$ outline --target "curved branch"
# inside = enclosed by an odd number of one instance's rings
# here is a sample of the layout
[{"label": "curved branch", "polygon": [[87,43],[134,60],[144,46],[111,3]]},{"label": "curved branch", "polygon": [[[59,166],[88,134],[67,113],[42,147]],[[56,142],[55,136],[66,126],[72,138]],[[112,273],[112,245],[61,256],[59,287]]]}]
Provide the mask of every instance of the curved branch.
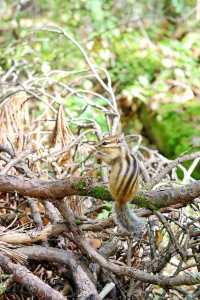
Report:
[{"label": "curved branch", "polygon": [[34,246],[25,246],[27,247],[18,248],[17,252],[21,254],[25,254],[26,253],[29,259],[34,259],[40,261],[47,261],[51,263],[56,263],[69,266],[72,272],[76,285],[78,289],[78,299],[83,299],[90,298],[96,300],[100,300],[95,286],[88,274],[89,271],[87,270],[85,265],[83,265],[79,259],[79,257],[75,255],[72,251],[59,249],[50,247]]}]

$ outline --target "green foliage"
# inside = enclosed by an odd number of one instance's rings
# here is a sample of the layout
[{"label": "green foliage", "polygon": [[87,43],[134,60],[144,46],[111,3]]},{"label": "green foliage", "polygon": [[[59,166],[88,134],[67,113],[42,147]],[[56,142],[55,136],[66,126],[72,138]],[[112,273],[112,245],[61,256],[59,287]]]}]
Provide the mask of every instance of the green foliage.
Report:
[{"label": "green foliage", "polygon": [[112,202],[104,202],[104,209],[97,215],[97,219],[102,220],[102,219],[106,219],[111,215],[112,211]]},{"label": "green foliage", "polygon": [[[61,35],[48,32],[33,32],[32,28],[42,24],[51,24],[59,25],[74,36],[84,47],[94,61],[109,70],[118,97],[124,95],[132,101],[131,105],[137,103],[158,107],[160,110],[151,121],[157,125],[157,117],[163,119],[164,123],[155,132],[160,148],[168,155],[173,157],[191,147],[191,135],[197,134],[198,126],[193,127],[186,123],[182,127],[182,122],[191,123],[191,118],[198,118],[199,110],[198,105],[194,107],[192,112],[188,109],[178,107],[178,101],[185,97],[195,102],[194,91],[199,93],[200,71],[199,64],[200,50],[200,33],[196,30],[200,22],[189,19],[190,13],[195,7],[196,1],[192,0],[138,1],[133,0],[114,2],[110,0],[76,1],[35,0],[30,8],[18,10],[12,1],[3,1],[1,5],[0,24],[2,31],[0,57],[0,74],[8,69],[15,63],[25,62],[25,68],[30,70],[36,76],[40,76],[53,69],[74,70],[80,70],[86,67],[82,55],[75,46]],[[83,112],[82,118],[89,120],[95,119],[103,131],[107,130],[103,114],[96,108],[86,105],[87,94],[79,96],[73,95],[64,101],[65,108],[71,113],[71,117],[76,118]],[[142,131],[142,126],[138,118],[130,114],[133,120],[124,120],[131,126],[125,131],[130,133],[137,129]],[[97,97],[93,97],[94,103],[105,106],[106,103]],[[181,132],[180,140],[175,136],[173,128]],[[162,146],[160,135],[170,144]],[[180,28],[183,32],[180,37],[176,37]],[[174,103],[171,111],[167,109]],[[96,88],[91,79],[92,88]],[[173,112],[180,109],[181,113]],[[139,17],[141,22],[137,22]]]},{"label": "green foliage", "polygon": [[141,86],[141,82],[139,80],[140,76],[146,76],[147,82],[150,83],[155,79],[155,73],[159,72],[161,68],[160,57],[159,53],[153,49],[142,44],[141,36],[137,33],[132,32],[130,33],[125,33],[116,38],[114,38],[111,47],[116,57],[116,60],[111,72],[114,82],[120,80],[121,89],[136,85],[136,86]]},{"label": "green foliage", "polygon": [[5,285],[1,284],[0,285],[0,295],[1,295],[5,294],[6,290],[6,289]]},{"label": "green foliage", "polygon": [[[189,151],[193,148],[194,150],[193,140],[199,136],[200,125],[200,105],[197,101],[193,100],[194,101],[188,101],[186,104],[182,105],[175,103],[164,104],[160,107],[158,112],[153,115],[148,112],[144,113],[144,121],[147,126],[150,133],[154,141],[162,152],[169,157],[174,158],[185,152]],[[147,125],[151,123],[151,126]]]},{"label": "green foliage", "polygon": [[[81,118],[86,120],[91,121],[94,119],[102,129],[104,131],[108,130],[107,129],[107,126],[105,122],[105,119],[103,113],[99,110],[92,107],[88,105],[86,105],[87,101],[87,93],[85,96],[84,93],[82,98],[80,97],[72,96],[68,99],[67,99],[65,103],[65,107],[69,109],[71,117],[77,118],[81,113]],[[94,99],[95,103],[97,103],[100,105],[105,105],[105,101],[103,101],[97,97],[97,98]]]}]

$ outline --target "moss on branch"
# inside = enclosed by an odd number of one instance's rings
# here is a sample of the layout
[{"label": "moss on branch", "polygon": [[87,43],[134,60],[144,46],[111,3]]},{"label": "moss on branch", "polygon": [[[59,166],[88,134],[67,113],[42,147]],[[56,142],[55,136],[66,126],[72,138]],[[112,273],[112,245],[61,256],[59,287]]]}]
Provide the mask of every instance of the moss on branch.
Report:
[{"label": "moss on branch", "polygon": [[[62,180],[45,181],[37,179],[25,179],[19,176],[0,175],[0,192],[17,192],[22,195],[42,199],[51,199],[54,201],[62,199],[66,196],[78,195],[83,196],[92,196],[92,197],[108,201],[112,200],[112,197],[107,188],[102,184],[93,182],[93,178],[73,177]],[[200,196],[200,181],[196,181],[184,186],[167,188],[164,190],[142,191],[136,194],[136,195],[132,202],[140,207],[143,207],[155,210],[177,204],[185,205],[192,202],[196,198]]]}]

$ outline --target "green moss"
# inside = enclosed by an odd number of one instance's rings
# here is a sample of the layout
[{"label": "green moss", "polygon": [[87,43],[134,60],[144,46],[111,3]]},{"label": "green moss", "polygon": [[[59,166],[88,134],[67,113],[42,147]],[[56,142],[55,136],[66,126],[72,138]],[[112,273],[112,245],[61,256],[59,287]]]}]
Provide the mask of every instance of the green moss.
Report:
[{"label": "green moss", "polygon": [[101,199],[106,200],[112,200],[112,198],[109,192],[105,187],[101,186],[97,186],[93,188],[92,188],[89,194],[90,196]]},{"label": "green moss", "polygon": [[145,195],[139,193],[134,200],[134,203],[139,207],[147,208],[153,210],[159,210],[160,208],[159,203],[153,203],[153,204],[148,200],[147,199],[145,196]]},{"label": "green moss", "polygon": [[73,183],[72,186],[73,188],[79,190],[80,194],[83,193],[83,196],[85,194],[87,186],[86,187],[86,182],[85,182],[81,180],[80,181]]},{"label": "green moss", "polygon": [[81,225],[81,223],[80,219],[76,219],[75,221],[76,225]]},{"label": "green moss", "polygon": [[95,198],[96,198],[109,201],[113,199],[112,198],[109,192],[106,187],[100,186],[96,186],[90,189],[89,182],[80,180],[81,181],[76,182],[72,184],[72,188],[73,188],[79,191],[79,193],[77,194],[84,196],[84,195],[91,196]]}]

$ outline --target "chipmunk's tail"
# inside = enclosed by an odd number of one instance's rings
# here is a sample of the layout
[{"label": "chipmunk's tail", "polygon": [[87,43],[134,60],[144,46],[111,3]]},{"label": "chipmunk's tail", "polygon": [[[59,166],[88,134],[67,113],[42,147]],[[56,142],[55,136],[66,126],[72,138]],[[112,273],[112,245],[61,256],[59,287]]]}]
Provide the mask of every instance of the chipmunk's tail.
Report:
[{"label": "chipmunk's tail", "polygon": [[113,208],[113,214],[114,220],[117,225],[119,225],[125,230],[130,233],[138,239],[142,237],[146,230],[146,222],[141,218],[136,215],[127,205],[128,204],[124,204],[120,206],[115,202],[114,201]]}]

